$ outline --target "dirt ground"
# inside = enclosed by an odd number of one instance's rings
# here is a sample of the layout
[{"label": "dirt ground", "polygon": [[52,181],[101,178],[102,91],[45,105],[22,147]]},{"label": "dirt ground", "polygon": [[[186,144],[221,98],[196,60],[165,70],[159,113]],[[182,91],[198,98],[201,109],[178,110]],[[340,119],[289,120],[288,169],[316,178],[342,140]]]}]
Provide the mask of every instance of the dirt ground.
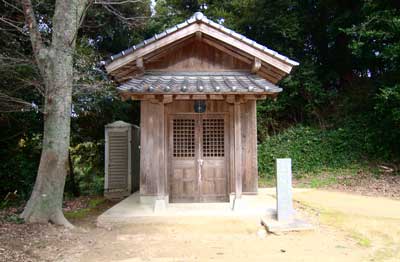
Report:
[{"label": "dirt ground", "polygon": [[308,218],[315,226],[315,230],[310,232],[295,232],[277,235],[267,234],[261,226],[259,218],[226,218],[182,217],[145,220],[140,223],[116,227],[109,229],[95,227],[95,219],[109,204],[102,206],[87,216],[70,219],[77,226],[73,231],[52,225],[35,225],[17,224],[18,220],[2,220],[0,226],[0,261],[89,261],[113,261],[117,262],[166,261],[186,262],[197,261],[326,261],[400,261],[400,201],[386,198],[369,197],[321,190],[302,190],[300,194],[295,192],[296,208],[301,215]]},{"label": "dirt ground", "polygon": [[[99,232],[97,239],[90,250],[87,250],[79,257],[80,261],[170,261],[292,261],[356,261],[364,257],[364,250],[357,246],[356,242],[348,238],[343,234],[326,227],[319,228],[316,232],[306,232],[281,235],[264,235],[264,229],[259,226],[259,221],[252,219],[245,219],[239,220],[235,219],[199,218],[170,218],[165,221],[155,221],[151,223],[132,225],[121,227],[110,232]],[[77,261],[78,257],[63,261]]]},{"label": "dirt ground", "polygon": [[347,193],[321,190],[310,190],[295,194],[294,199],[303,205],[317,211],[320,223],[327,225],[346,233],[351,237],[357,241],[359,245],[364,247],[371,253],[368,257],[369,261],[387,261],[396,262],[400,261],[400,201],[398,200],[381,197],[373,197]]}]

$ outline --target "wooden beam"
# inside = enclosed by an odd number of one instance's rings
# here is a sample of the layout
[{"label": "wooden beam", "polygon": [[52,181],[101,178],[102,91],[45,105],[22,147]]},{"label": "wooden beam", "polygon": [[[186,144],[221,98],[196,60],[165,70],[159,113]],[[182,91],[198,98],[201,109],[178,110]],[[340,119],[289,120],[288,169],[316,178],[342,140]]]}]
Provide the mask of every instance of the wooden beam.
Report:
[{"label": "wooden beam", "polygon": [[219,40],[237,48],[255,57],[257,57],[261,60],[285,72],[289,74],[293,66],[269,54],[267,54],[245,43],[240,40],[219,30],[209,26],[205,24],[199,24],[200,30],[205,34],[213,37]]},{"label": "wooden beam", "polygon": [[267,95],[257,95],[257,99],[260,100],[265,100],[267,97]]},{"label": "wooden beam", "polygon": [[184,38],[183,38],[178,41],[171,44],[163,48],[161,48],[145,56],[144,57],[144,58],[147,64],[148,63],[158,59],[159,58],[165,56],[167,52],[173,52],[176,50],[180,49],[185,46],[193,42],[195,38],[193,36],[189,36]]},{"label": "wooden beam", "polygon": [[268,64],[264,62],[262,62],[262,68],[260,69],[266,70],[271,73],[271,75],[279,77],[285,76],[286,74],[286,73]]},{"label": "wooden beam", "polygon": [[210,98],[212,100],[224,100],[224,96],[222,95],[216,94],[218,95],[212,95],[211,93]]},{"label": "wooden beam", "polygon": [[143,95],[133,94],[135,95],[131,95],[131,100],[143,100]]},{"label": "wooden beam", "polygon": [[235,103],[236,99],[235,101],[235,95],[227,95],[226,98],[226,102],[231,104]]},{"label": "wooden beam", "polygon": [[192,98],[194,100],[206,100],[207,99],[207,95],[193,95]]},{"label": "wooden beam", "polygon": [[145,94],[143,97],[144,100],[152,100],[156,99],[156,95],[153,95]]},{"label": "wooden beam", "polygon": [[277,84],[275,83],[279,82],[279,79],[276,78],[271,76],[268,74],[260,70],[260,71],[257,72],[257,76],[258,75],[263,78],[272,83],[273,84]]},{"label": "wooden beam", "polygon": [[[256,63],[256,67],[259,66],[257,74],[274,84],[278,82],[282,77],[286,75],[286,73],[277,69],[270,65],[266,63],[261,62],[261,60],[257,58],[252,58],[248,54],[243,52],[238,49],[228,45],[218,40],[203,36],[203,42],[204,42],[213,47],[236,58],[237,59],[248,64],[252,64],[252,69]],[[261,63],[258,66],[258,61]]]},{"label": "wooden beam", "polygon": [[251,55],[241,50],[236,47],[231,45],[228,43],[221,41],[210,36],[206,36],[205,34],[204,38],[208,37],[209,40],[213,42],[219,45],[220,45],[230,51],[248,60],[247,64],[252,64],[253,59],[254,61],[254,56]]},{"label": "wooden beam", "polygon": [[121,98],[122,101],[126,101],[129,100],[129,93],[124,92],[119,94]]},{"label": "wooden beam", "polygon": [[185,37],[199,31],[199,23],[195,23],[176,31],[172,34],[167,35],[164,37],[140,48],[129,54],[118,58],[106,66],[107,73],[110,73],[120,67],[130,62],[135,60],[139,57],[142,57],[154,51]]},{"label": "wooden beam", "polygon": [[244,99],[247,100],[256,100],[257,99],[256,95],[252,94],[253,95],[244,95]]},{"label": "wooden beam", "polygon": [[[129,79],[138,75],[138,72],[136,67],[130,70],[122,71],[115,75],[113,75],[117,80],[124,79]],[[121,82],[120,80],[119,82]]]},{"label": "wooden beam", "polygon": [[203,42],[223,52],[228,54],[237,59],[248,64],[251,64],[251,59],[248,59],[247,57],[240,55],[236,52],[233,51],[218,43],[209,39],[205,38],[203,38]]},{"label": "wooden beam", "polygon": [[191,99],[191,95],[176,95],[175,98],[175,100],[190,100]]},{"label": "wooden beam", "polygon": [[163,103],[165,104],[172,103],[173,101],[173,95],[163,95]]},{"label": "wooden beam", "polygon": [[251,72],[254,73],[258,72],[260,70],[261,66],[262,65],[261,60],[256,57],[255,57],[253,62]]}]

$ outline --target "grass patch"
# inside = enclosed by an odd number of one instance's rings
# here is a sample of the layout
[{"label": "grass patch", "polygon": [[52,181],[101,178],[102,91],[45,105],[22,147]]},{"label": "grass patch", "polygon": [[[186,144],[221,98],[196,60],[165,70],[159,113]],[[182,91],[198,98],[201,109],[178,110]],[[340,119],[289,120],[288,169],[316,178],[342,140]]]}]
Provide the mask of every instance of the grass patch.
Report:
[{"label": "grass patch", "polygon": [[[356,177],[360,173],[366,173],[372,176],[378,176],[375,174],[379,174],[378,170],[367,165],[353,164],[346,168],[326,169],[321,170],[317,172],[305,173],[298,173],[293,179],[295,187],[321,188],[336,184],[350,184],[351,180]],[[276,185],[276,181],[275,176],[261,176],[258,181],[259,187],[273,187]]]},{"label": "grass patch", "polygon": [[276,185],[276,180],[275,178],[263,177],[259,177],[258,181],[258,185],[260,188],[271,187],[275,187]]},{"label": "grass patch", "polygon": [[354,219],[352,216],[338,211],[329,210],[320,206],[316,206],[302,201],[296,201],[303,206],[311,210],[318,212],[320,218],[320,222],[326,225],[332,226],[341,230],[347,233],[349,237],[355,240],[357,244],[363,247],[372,247],[372,240],[364,234],[356,229],[351,227],[349,222],[353,221]]},{"label": "grass patch", "polygon": [[326,210],[327,209],[322,209],[321,211],[320,209],[320,214],[321,222],[328,225],[333,226],[340,229],[344,231],[353,239],[357,242],[357,244],[363,247],[371,247],[371,239],[370,239],[362,233],[354,229],[348,227],[349,223],[348,222],[352,219],[351,216],[345,214],[341,212]]},{"label": "grass patch", "polygon": [[65,217],[68,219],[82,219],[86,217],[92,213],[94,211],[101,205],[105,203],[105,199],[103,198],[93,198],[89,200],[86,208],[81,208],[76,210],[64,212]]},{"label": "grass patch", "polygon": [[80,209],[72,211],[68,211],[64,213],[65,217],[68,219],[81,219],[87,217],[91,210],[90,208],[83,208],[81,209]]},{"label": "grass patch", "polygon": [[105,201],[105,199],[103,198],[93,198],[95,199],[90,199],[88,203],[88,207],[91,208],[95,208],[100,205],[104,203]]},{"label": "grass patch", "polygon": [[371,240],[365,236],[363,235],[358,232],[353,232],[349,235],[354,239],[355,239],[360,246],[365,247],[371,247]]}]

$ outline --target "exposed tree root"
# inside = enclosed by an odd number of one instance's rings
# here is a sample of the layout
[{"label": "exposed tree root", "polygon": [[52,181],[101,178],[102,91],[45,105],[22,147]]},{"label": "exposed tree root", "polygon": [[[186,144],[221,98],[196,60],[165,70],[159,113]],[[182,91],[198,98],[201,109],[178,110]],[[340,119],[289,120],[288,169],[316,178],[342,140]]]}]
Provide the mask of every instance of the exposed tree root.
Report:
[{"label": "exposed tree root", "polygon": [[35,212],[34,210],[26,208],[21,214],[20,217],[21,218],[27,223],[46,223],[50,222],[54,224],[64,226],[71,229],[75,227],[65,218],[65,217],[61,209],[57,210],[53,215],[48,215],[47,213],[39,212]]},{"label": "exposed tree root", "polygon": [[60,210],[58,210],[54,215],[50,217],[50,221],[54,223],[55,224],[65,226],[66,228],[73,229],[74,227],[65,217],[62,211]]}]

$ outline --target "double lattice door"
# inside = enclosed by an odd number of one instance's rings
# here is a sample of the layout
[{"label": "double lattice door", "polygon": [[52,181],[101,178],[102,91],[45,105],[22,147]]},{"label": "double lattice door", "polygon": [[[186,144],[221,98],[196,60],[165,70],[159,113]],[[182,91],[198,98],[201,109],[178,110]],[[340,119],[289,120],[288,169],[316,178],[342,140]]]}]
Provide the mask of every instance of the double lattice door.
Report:
[{"label": "double lattice door", "polygon": [[171,116],[169,122],[169,173],[168,178],[170,202],[215,202],[228,201],[227,153],[228,134],[227,121],[225,114],[177,114]]}]

